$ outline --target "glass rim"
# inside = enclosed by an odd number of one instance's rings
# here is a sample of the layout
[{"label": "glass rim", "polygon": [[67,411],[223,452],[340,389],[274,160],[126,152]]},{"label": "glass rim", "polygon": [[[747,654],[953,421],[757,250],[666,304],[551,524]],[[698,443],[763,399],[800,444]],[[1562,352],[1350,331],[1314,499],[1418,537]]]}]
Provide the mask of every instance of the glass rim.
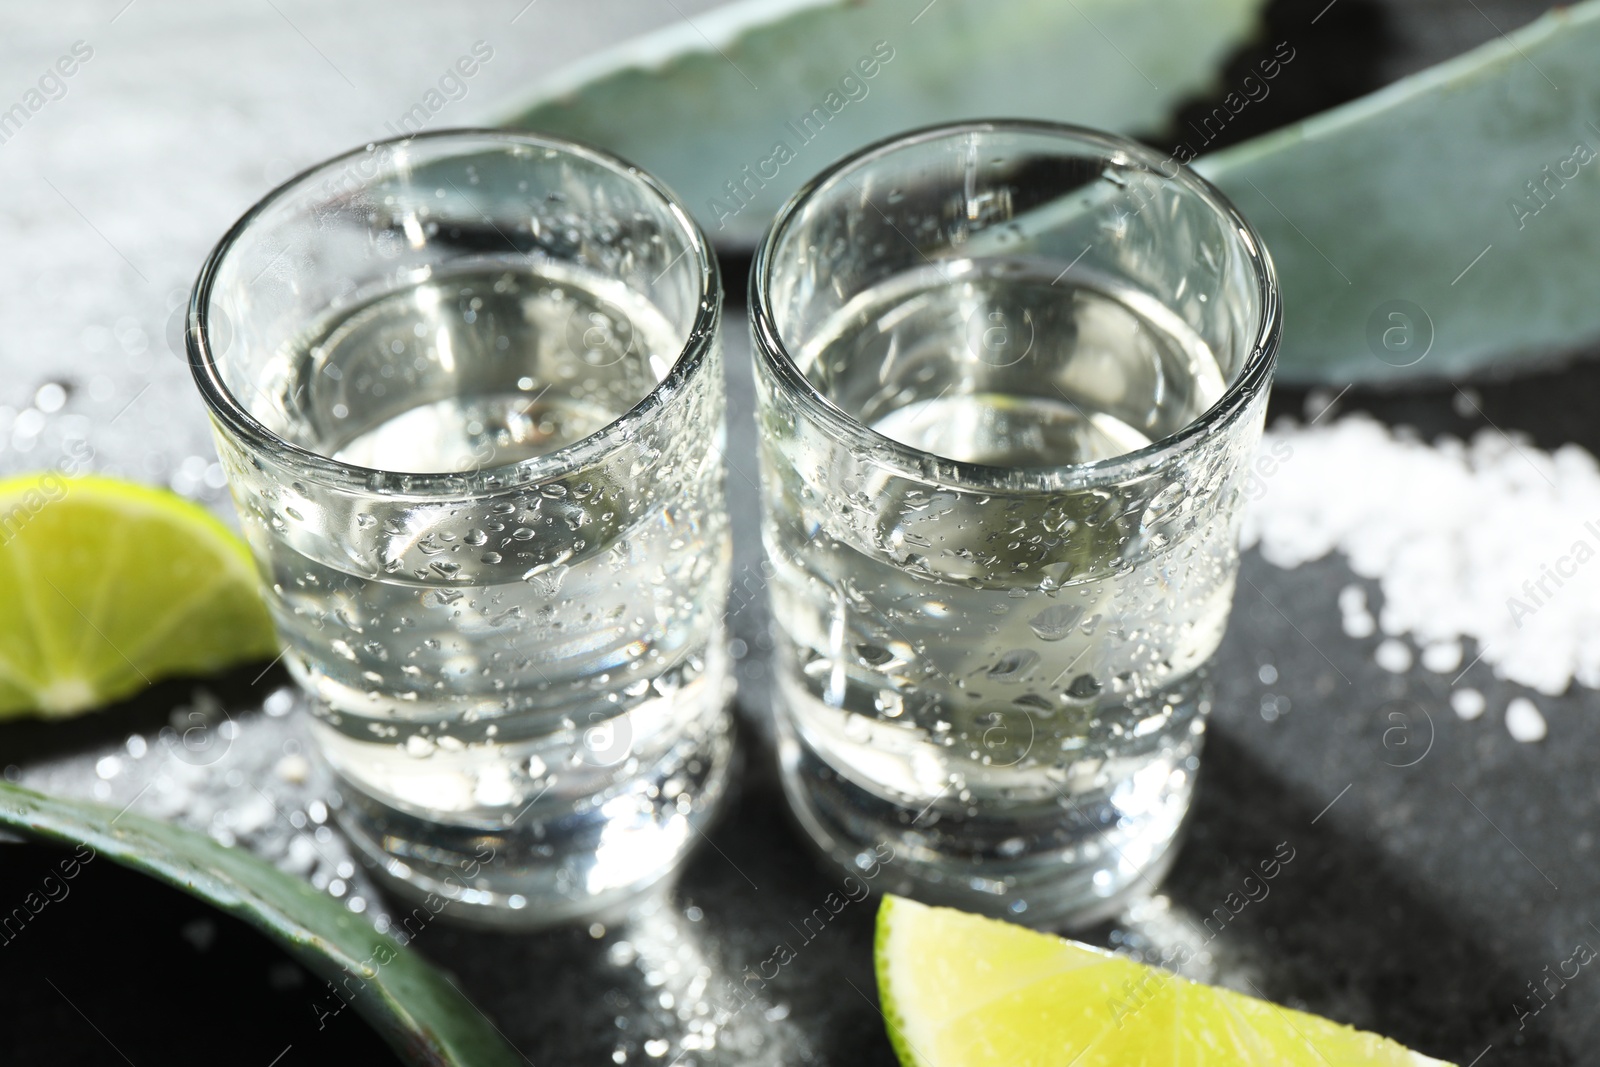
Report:
[{"label": "glass rim", "polygon": [[[1276,268],[1258,232],[1219,189],[1188,166],[1128,138],[1083,126],[1032,119],[981,119],[931,125],[887,137],[842,157],[809,180],[781,207],[755,254],[750,277],[749,303],[756,358],[762,361],[790,397],[837,439],[847,444],[865,440],[873,446],[874,460],[918,479],[978,490],[1054,491],[1120,482],[1155,469],[1209,435],[1266,386],[1281,343],[1282,309]],[[780,336],[770,298],[777,247],[800,212],[822,189],[849,172],[908,147],[975,133],[1022,133],[1093,146],[1110,156],[1140,163],[1166,181],[1181,183],[1230,223],[1243,241],[1261,301],[1256,330],[1249,352],[1232,382],[1215,402],[1176,431],[1132,451],[1095,461],[1036,468],[1005,467],[956,460],[899,442],[872,429],[827,398],[800,369]]]},{"label": "glass rim", "polygon": [[[616,448],[616,439],[664,412],[704,367],[720,326],[722,295],[720,270],[706,235],[679,197],[650,173],[613,153],[551,134],[473,127],[455,127],[369,142],[309,166],[268,191],[232,224],[204,261],[190,294],[185,335],[187,361],[210,414],[253,450],[288,459],[341,485],[394,496],[453,497],[475,491],[499,491],[544,482],[594,464]],[[697,310],[684,341],[667,372],[642,399],[607,424],[571,444],[523,460],[451,472],[402,472],[348,463],[289,441],[263,424],[223,381],[211,343],[211,297],[219,272],[230,251],[269,208],[317,178],[370,153],[423,141],[454,141],[547,148],[594,162],[627,180],[636,181],[657,198],[676,222],[699,274]],[[372,486],[375,478],[391,483],[380,490]],[[403,479],[403,489],[392,484]]]}]

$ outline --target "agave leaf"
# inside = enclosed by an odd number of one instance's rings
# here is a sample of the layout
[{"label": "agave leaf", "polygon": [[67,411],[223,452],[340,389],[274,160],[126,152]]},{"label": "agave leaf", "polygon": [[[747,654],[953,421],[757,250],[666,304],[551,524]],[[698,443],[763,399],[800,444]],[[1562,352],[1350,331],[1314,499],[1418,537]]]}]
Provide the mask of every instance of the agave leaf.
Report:
[{"label": "agave leaf", "polygon": [[0,825],[37,838],[87,846],[116,863],[153,876],[250,923],[273,938],[337,988],[327,994],[331,1005],[336,995],[354,1005],[407,1063],[423,1067],[496,1067],[522,1062],[484,1015],[422,957],[375,930],[336,900],[239,849],[225,848],[205,836],[130,812],[120,813],[103,805],[46,795],[0,781]]},{"label": "agave leaf", "polygon": [[1158,128],[1180,101],[1210,86],[1225,57],[1256,30],[1259,0],[850,0],[745,0],[626,43],[569,70],[502,115],[502,124],[570,136],[611,150],[651,171],[679,193],[719,245],[750,248],[759,240],[780,205],[805,179],[848,151],[911,127],[963,118],[1005,116],[1052,119],[1123,131]]},{"label": "agave leaf", "polygon": [[1226,191],[1260,230],[1280,270],[1287,319],[1279,378],[1297,382],[1389,382],[1419,377],[1453,377],[1491,366],[1552,359],[1600,337],[1600,304],[1594,282],[1600,248],[1600,3],[1555,10],[1525,28],[1338,109],[1204,158],[1196,166]]}]

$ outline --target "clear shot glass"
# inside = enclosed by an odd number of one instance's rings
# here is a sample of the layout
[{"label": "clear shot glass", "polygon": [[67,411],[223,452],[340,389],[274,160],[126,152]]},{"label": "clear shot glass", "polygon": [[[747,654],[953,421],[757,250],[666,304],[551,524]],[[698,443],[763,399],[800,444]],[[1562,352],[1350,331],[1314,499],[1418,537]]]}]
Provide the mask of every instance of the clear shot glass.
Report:
[{"label": "clear shot glass", "polygon": [[199,275],[189,313],[188,350],[194,376],[212,416],[216,443],[294,677],[311,698],[312,731],[330,771],[341,826],[403,896],[447,901],[467,921],[529,926],[613,912],[672,872],[725,791],[731,748],[723,611],[730,547],[723,497],[719,273],[704,236],[675,197],[646,173],[596,150],[552,138],[492,131],[449,131],[368,146],[313,168],[270,193],[225,235]]},{"label": "clear shot glass", "polygon": [[1226,624],[1238,567],[1237,527],[1282,326],[1274,267],[1247,221],[1203,178],[1131,141],[1089,130],[1031,122],[975,122],[918,131],[861,151],[812,180],[783,210],[756,257],[751,302],[757,368],[765,548],[771,560],[781,775],[792,810],[823,853],[848,869],[892,847],[884,888],[1037,925],[1077,925],[1108,914],[1166,872],[1190,803],[1210,700],[1206,670]]}]

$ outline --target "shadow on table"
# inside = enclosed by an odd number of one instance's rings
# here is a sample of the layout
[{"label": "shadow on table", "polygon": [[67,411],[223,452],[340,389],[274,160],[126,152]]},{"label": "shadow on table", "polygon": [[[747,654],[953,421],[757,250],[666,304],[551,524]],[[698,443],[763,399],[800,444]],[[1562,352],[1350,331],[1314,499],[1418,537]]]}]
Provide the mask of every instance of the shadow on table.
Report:
[{"label": "shadow on table", "polygon": [[[1212,730],[1188,838],[1163,888],[1173,919],[1199,933],[1220,984],[1389,1036],[1426,1053],[1467,1065],[1493,1046],[1494,1064],[1565,1064],[1573,1059],[1546,1034],[1519,1030],[1516,1003],[1527,997],[1523,975],[1514,974],[1493,956],[1478,932],[1455,922],[1425,892],[1393,873],[1377,849],[1312,822],[1319,813],[1225,734]],[[1096,929],[1094,939],[1105,945],[1127,940],[1138,924]],[[1262,863],[1291,854],[1271,881],[1262,879]]]},{"label": "shadow on table", "polygon": [[[518,936],[439,928],[418,945],[457,975],[532,1062],[748,1063],[893,1064],[877,1005],[870,946],[876,898],[847,903],[824,924],[811,918],[831,892],[847,898],[840,879],[814,862],[789,819],[759,756],[751,761],[758,769],[690,865],[672,897],[647,916],[613,928],[570,929]],[[1422,1051],[1468,1064],[1492,1043],[1495,1063],[1562,1064],[1573,1060],[1549,1038],[1519,1032],[1513,1001],[1524,992],[1519,979],[1497,963],[1474,931],[1458,927],[1418,890],[1391,874],[1372,847],[1311,823],[1317,812],[1224,734],[1213,734],[1187,842],[1157,901],[1122,924],[1102,926],[1083,935],[1103,945],[1139,946],[1159,958],[1162,938],[1199,931],[1218,982],[1391,1036]],[[1276,854],[1281,864],[1267,891],[1233,914],[1224,901],[1245,899],[1244,879]],[[1221,906],[1229,920],[1202,923]],[[1147,920],[1153,906],[1167,921]]]}]

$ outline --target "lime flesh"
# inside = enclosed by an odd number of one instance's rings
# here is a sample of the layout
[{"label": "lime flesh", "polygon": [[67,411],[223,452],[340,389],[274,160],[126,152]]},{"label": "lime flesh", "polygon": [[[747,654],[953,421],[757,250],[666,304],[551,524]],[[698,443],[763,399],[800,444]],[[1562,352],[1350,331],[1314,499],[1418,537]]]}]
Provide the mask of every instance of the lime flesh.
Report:
[{"label": "lime flesh", "polygon": [[169,492],[99,476],[68,478],[48,473],[0,481],[0,718],[21,716],[66,717],[116,701],[163,677],[208,674],[242,662],[270,659],[278,652],[270,618],[259,596],[256,572],[245,545],[209,512]]},{"label": "lime flesh", "polygon": [[1388,1039],[1245,995],[1184,980],[1165,971],[1074,942],[991,919],[887,895],[878,914],[875,957],[880,996],[893,1045],[904,1067],[1198,1067],[1202,1065],[1340,1067],[1355,1065],[1441,1065]]}]

